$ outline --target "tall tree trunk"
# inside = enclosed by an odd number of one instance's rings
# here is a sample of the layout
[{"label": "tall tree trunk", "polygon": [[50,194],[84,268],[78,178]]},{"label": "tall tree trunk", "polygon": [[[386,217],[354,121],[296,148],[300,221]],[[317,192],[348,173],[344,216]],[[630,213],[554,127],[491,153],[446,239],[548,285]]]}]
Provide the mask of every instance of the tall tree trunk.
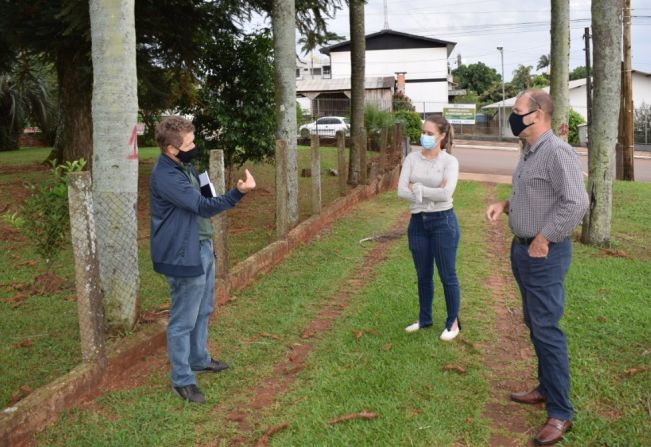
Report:
[{"label": "tall tree trunk", "polygon": [[349,5],[349,13],[351,45],[351,142],[348,183],[352,185],[358,185],[360,178],[360,154],[361,150],[364,121],[365,69],[365,51],[364,0],[350,0]]},{"label": "tall tree trunk", "polygon": [[569,49],[570,45],[569,24],[569,1],[565,0],[551,0],[551,81],[550,92],[554,106],[554,111],[552,119],[552,127],[555,133],[566,142],[568,138],[569,128],[568,122],[569,116]]},{"label": "tall tree trunk", "polygon": [[56,65],[58,80],[59,114],[59,120],[54,148],[50,158],[56,159],[58,163],[84,158],[90,167],[92,162],[93,144],[91,106],[92,84],[91,74],[88,69],[87,49],[62,49],[57,53]]},{"label": "tall tree trunk", "polygon": [[93,193],[94,197],[100,269],[100,281],[108,326],[113,331],[129,330],[136,322],[139,304],[138,294],[139,284],[137,229],[136,211],[138,183],[138,165],[136,125],[138,108],[135,42],[134,0],[90,0],[93,70],[94,76],[92,102],[94,160],[93,175]]},{"label": "tall tree trunk", "polygon": [[293,0],[273,0],[272,20],[275,62],[274,62],[277,114],[277,139],[287,140],[287,192],[288,224],[293,227],[298,221],[298,190],[297,157],[296,86],[296,21],[295,4]]},{"label": "tall tree trunk", "polygon": [[622,1],[602,0],[592,0],[592,26],[594,50],[594,94],[591,133],[591,155],[589,169],[588,192],[590,200],[589,228],[583,228],[582,238],[584,242],[596,245],[608,245],[610,238],[612,206],[612,189],[618,121],[612,118],[618,116],[620,105],[621,81],[622,9]]}]

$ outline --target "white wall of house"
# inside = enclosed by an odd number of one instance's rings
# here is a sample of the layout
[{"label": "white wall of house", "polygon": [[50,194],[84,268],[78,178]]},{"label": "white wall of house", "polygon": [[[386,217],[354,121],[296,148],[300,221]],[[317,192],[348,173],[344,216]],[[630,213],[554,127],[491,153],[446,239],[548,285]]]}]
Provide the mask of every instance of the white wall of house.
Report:
[{"label": "white wall of house", "polygon": [[[442,112],[443,107],[448,104],[448,82],[447,48],[423,48],[392,50],[375,50],[366,52],[366,68],[365,73],[366,77],[385,76],[395,76],[395,72],[405,72],[406,83],[405,94],[411,99],[419,113],[425,113]],[[331,56],[331,62],[332,78],[349,78],[351,74],[350,51],[332,51]],[[423,80],[425,79],[440,79],[440,82],[409,82],[413,80]]]},{"label": "white wall of house", "polygon": [[[447,78],[447,48],[423,48],[392,50],[375,50],[366,52],[366,77],[381,76],[393,76],[397,72],[406,72],[406,79]],[[331,54],[332,78],[345,78],[351,76],[350,52],[346,51],[338,52],[334,50]]]},{"label": "white wall of house", "polygon": [[632,76],[633,82],[633,98],[634,108],[642,107],[643,102],[646,106],[651,105],[651,74],[645,74],[633,72]]}]

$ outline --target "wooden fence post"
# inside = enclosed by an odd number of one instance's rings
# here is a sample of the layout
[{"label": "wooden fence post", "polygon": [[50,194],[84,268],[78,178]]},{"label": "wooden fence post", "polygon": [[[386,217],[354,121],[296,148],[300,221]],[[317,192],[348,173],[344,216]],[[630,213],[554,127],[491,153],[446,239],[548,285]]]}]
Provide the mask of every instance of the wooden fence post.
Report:
[{"label": "wooden fence post", "polygon": [[345,158],[345,134],[343,130],[339,130],[341,131],[337,131],[337,148],[338,170],[338,180],[339,192],[340,196],[345,196],[347,192],[346,181],[347,170]]},{"label": "wooden fence post", "polygon": [[312,215],[320,214],[322,205],[321,202],[321,173],[320,150],[320,143],[318,134],[311,135],[311,161],[312,195]]},{"label": "wooden fence post", "polygon": [[384,174],[386,167],[386,159],[387,145],[388,131],[386,128],[382,128],[380,134],[380,146],[379,151],[380,149],[379,169],[380,173]]},{"label": "wooden fence post", "polygon": [[358,146],[360,154],[360,184],[368,184],[368,166],[367,143],[367,133],[366,129],[362,127],[359,133],[359,139]]},{"label": "wooden fence post", "polygon": [[287,157],[288,145],[286,140],[278,139],[276,142],[275,156],[276,170],[276,233],[278,239],[284,239],[287,237],[289,224],[288,221],[288,174]]},{"label": "wooden fence post", "polygon": [[[217,262],[216,269],[216,277],[220,280],[225,281],[228,276],[229,268],[228,264],[229,262],[227,236],[227,217],[225,213],[220,213],[211,218],[214,231],[213,236],[213,244]],[[209,153],[209,176],[214,187],[217,195],[225,195],[226,189],[224,158],[224,154],[223,150],[211,150]]]},{"label": "wooden fence post", "polygon": [[99,264],[97,254],[97,246],[93,208],[92,182],[90,172],[69,172],[67,181],[72,245],[74,258],[78,316],[82,357],[85,362],[96,362],[103,366],[106,366],[105,335],[104,319],[99,274]]}]

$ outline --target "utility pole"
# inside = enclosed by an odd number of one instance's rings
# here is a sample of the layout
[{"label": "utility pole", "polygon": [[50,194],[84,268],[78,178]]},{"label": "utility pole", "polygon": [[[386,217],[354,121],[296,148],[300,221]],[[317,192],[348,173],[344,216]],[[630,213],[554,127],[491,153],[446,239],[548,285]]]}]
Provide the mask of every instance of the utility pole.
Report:
[{"label": "utility pole", "polygon": [[499,120],[499,136],[501,140],[503,136],[503,112],[505,97],[505,87],[504,70],[504,66],[503,47],[500,46],[496,48],[500,52],[501,58],[501,64],[502,86],[502,100],[500,105],[498,118]]},{"label": "utility pole", "polygon": [[586,27],[584,30],[585,52],[586,81],[586,91],[587,121],[587,136],[588,158],[590,157],[591,123],[592,125],[592,81],[591,66],[590,31],[590,27]]},{"label": "utility pole", "polygon": [[[586,132],[587,136],[587,150],[588,166],[590,166],[593,155],[591,148],[592,130],[592,75],[591,70],[590,27],[585,27],[584,31],[585,53],[586,81],[586,102],[587,110],[586,114],[587,118]],[[588,211],[583,218],[582,228],[589,228],[590,214]],[[588,231],[582,231],[582,242],[587,243],[588,241]]]},{"label": "utility pole", "polygon": [[623,166],[622,175],[623,180],[634,181],[634,134],[633,130],[634,120],[632,89],[631,43],[631,0],[625,0],[623,19],[623,57],[622,80],[622,97],[624,102],[623,121],[623,135],[620,136],[622,152],[622,162]]}]

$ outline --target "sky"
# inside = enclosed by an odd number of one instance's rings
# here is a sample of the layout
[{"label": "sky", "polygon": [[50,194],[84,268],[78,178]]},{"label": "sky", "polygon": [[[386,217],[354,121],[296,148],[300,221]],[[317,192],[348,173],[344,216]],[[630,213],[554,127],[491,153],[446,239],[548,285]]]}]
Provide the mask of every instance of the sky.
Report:
[{"label": "sky", "polygon": [[[454,42],[456,46],[450,57],[451,68],[456,68],[458,53],[464,64],[482,62],[502,73],[500,53],[496,48],[500,46],[504,48],[504,79],[509,82],[515,69],[520,64],[533,66],[534,71],[541,55],[550,53],[550,30],[551,0],[387,0],[389,29]],[[631,0],[632,17],[632,69],[651,73],[651,0]],[[584,38],[584,28],[590,26],[591,0],[570,0],[570,70],[577,66],[585,66]],[[365,21],[366,35],[380,31],[384,28],[384,0],[368,0],[365,9]],[[336,17],[329,20],[329,30],[349,39],[348,9],[338,10]]]}]

